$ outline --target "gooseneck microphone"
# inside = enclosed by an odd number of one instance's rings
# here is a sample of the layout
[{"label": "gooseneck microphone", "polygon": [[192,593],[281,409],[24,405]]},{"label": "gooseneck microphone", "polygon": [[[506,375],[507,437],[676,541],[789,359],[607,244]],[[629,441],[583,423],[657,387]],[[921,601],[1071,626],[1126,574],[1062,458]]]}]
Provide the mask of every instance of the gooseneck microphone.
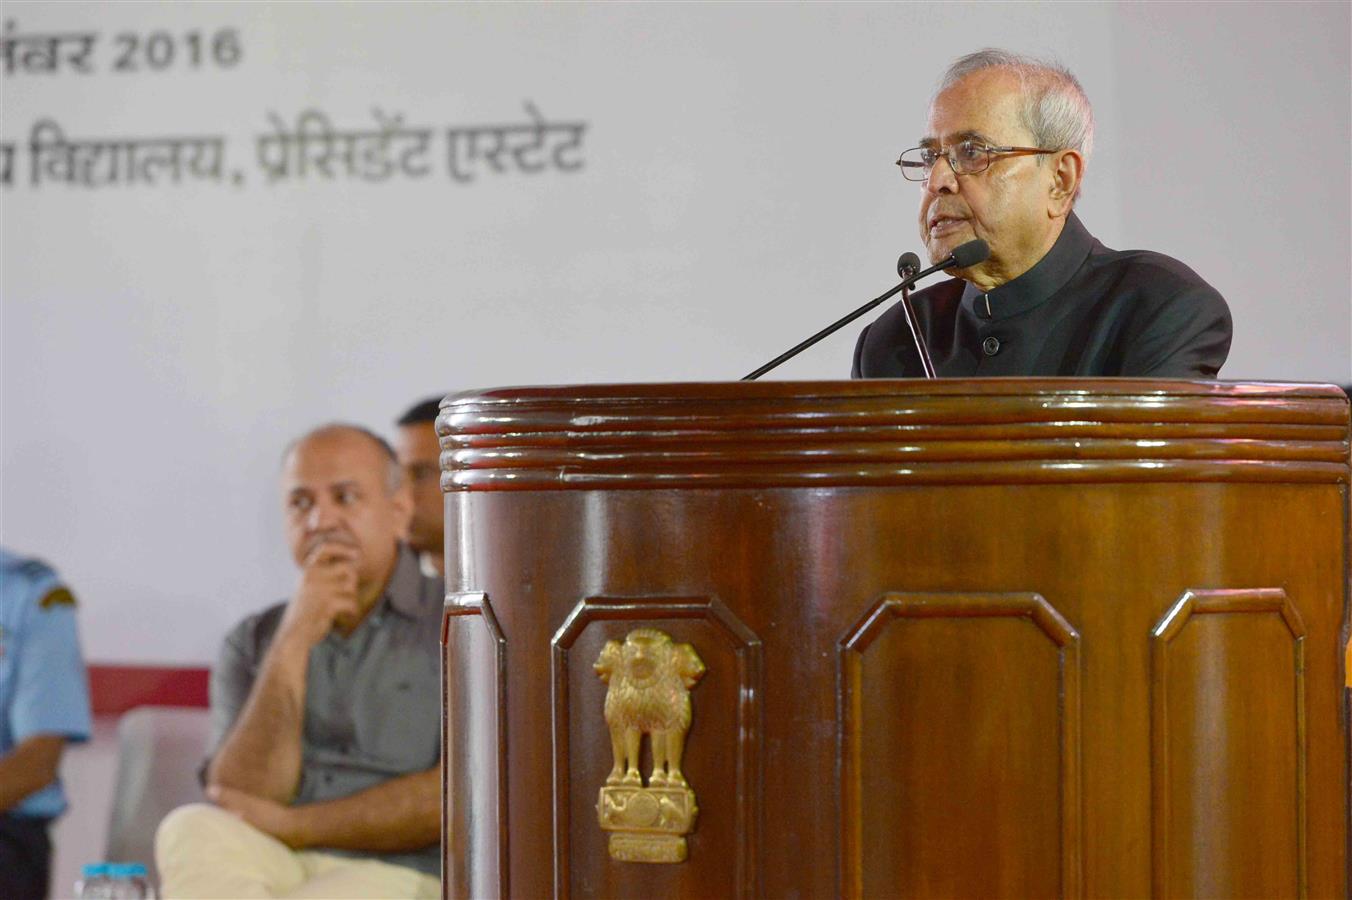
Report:
[{"label": "gooseneck microphone", "polygon": [[915,275],[920,271],[921,265],[921,261],[917,254],[911,252],[907,252],[902,254],[898,261],[897,268],[898,275],[904,280]]},{"label": "gooseneck microphone", "polygon": [[[948,257],[931,267],[917,271],[920,261],[914,253],[904,253],[898,261],[898,271],[903,280],[896,286],[823,329],[745,376],[740,380],[755,380],[878,306],[898,293],[908,291],[915,283],[936,272],[952,268],[966,268],[980,263],[990,256],[989,247],[985,241],[977,239],[965,243],[954,249]],[[903,293],[903,308],[928,378],[934,377],[932,365],[907,296]]]},{"label": "gooseneck microphone", "polygon": [[[935,371],[923,336],[910,301],[910,289],[903,287],[901,294],[901,305],[904,319],[917,351],[924,377],[930,379],[935,378]],[[920,259],[915,253],[907,252],[899,258],[897,268],[899,276],[905,281],[917,275],[921,267]]]}]

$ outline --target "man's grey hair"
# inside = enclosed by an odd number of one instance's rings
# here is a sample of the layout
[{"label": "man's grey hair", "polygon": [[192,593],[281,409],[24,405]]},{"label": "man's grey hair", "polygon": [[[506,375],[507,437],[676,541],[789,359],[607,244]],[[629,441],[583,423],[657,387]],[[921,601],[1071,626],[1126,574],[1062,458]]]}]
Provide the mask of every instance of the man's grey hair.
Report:
[{"label": "man's grey hair", "polygon": [[344,422],[330,422],[312,429],[288,443],[282,455],[283,463],[288,460],[297,447],[310,439],[342,433],[351,433],[368,440],[378,449],[387,462],[387,489],[392,494],[404,484],[404,472],[395,452],[388,441],[375,432],[363,426]]},{"label": "man's grey hair", "polygon": [[939,95],[967,76],[986,69],[999,68],[1013,71],[1019,78],[1024,100],[1020,114],[1022,122],[1032,134],[1038,148],[1053,150],[1074,149],[1082,155],[1087,163],[1092,153],[1094,137],[1094,123],[1092,107],[1080,83],[1066,67],[1056,62],[1039,59],[994,48],[987,48],[958,58],[945,72],[931,100],[931,107]]}]

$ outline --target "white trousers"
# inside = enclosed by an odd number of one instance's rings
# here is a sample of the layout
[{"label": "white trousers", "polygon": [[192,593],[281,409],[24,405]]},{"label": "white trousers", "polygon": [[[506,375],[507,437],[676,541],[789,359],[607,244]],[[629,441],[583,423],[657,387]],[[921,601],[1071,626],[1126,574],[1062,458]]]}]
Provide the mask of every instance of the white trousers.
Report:
[{"label": "white trousers", "polygon": [[258,830],[231,813],[209,804],[192,804],[175,809],[162,822],[156,834],[156,861],[161,880],[161,896],[167,900],[198,898],[228,898],[244,900],[255,898],[380,898],[384,900],[433,900],[440,897],[440,880],[416,870],[369,859],[354,859],[323,852],[293,850],[267,833]]}]

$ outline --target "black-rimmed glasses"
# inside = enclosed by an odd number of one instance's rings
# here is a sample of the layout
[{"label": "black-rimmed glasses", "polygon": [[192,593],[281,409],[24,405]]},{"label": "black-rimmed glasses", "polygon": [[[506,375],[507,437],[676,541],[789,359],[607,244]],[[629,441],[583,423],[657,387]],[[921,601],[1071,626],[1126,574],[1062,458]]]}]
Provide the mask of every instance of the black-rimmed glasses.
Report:
[{"label": "black-rimmed glasses", "polygon": [[1058,151],[1038,148],[1007,146],[991,146],[975,140],[967,140],[945,150],[934,147],[919,147],[906,150],[895,163],[901,170],[903,177],[912,182],[924,182],[928,179],[933,168],[941,157],[947,159],[955,175],[967,175],[976,174],[987,169],[996,157],[1013,154],[1050,154]]}]

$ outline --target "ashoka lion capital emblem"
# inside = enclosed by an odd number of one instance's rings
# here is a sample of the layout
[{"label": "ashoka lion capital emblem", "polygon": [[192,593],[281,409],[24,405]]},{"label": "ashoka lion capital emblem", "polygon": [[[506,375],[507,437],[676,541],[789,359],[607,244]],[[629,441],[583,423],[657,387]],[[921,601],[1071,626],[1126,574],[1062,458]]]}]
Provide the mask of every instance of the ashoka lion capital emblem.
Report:
[{"label": "ashoka lion capital emblem", "polygon": [[[676,644],[668,634],[656,629],[642,628],[631,631],[623,641],[608,640],[593,668],[608,686],[603,715],[610,729],[614,764],[597,801],[601,828],[610,832],[609,853],[617,860],[640,862],[680,862],[686,858],[686,835],[691,831],[699,808],[680,768],[686,735],[693,714],[689,692],[706,670],[691,644]],[[645,786],[640,769],[641,740],[648,734],[653,765]]]}]

